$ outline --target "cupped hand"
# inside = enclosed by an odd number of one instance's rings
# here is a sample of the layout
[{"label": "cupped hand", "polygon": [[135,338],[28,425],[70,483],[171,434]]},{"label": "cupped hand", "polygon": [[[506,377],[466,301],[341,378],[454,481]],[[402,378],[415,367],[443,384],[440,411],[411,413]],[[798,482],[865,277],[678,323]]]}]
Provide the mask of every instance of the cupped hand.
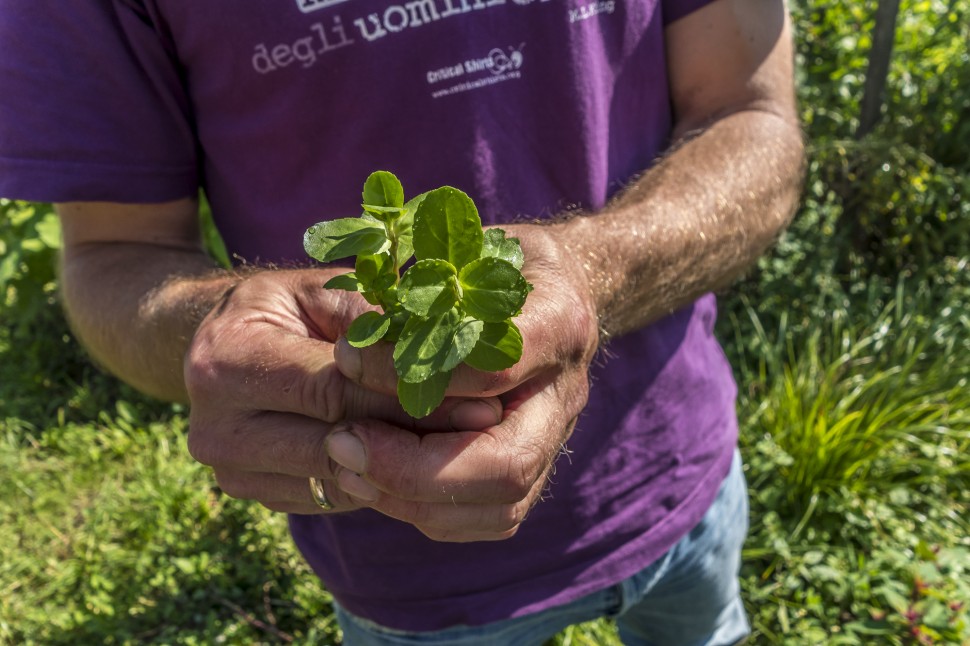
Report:
[{"label": "cupped hand", "polygon": [[[184,376],[191,403],[188,441],[190,453],[199,461],[212,467],[220,488],[230,496],[256,500],[272,510],[306,514],[323,512],[311,496],[308,477],[320,478],[335,511],[353,510],[369,503],[366,489],[359,491],[363,479],[331,460],[331,448],[341,449],[340,430],[352,427],[370,435],[414,436],[415,421],[405,414],[394,395],[368,390],[347,380],[335,367],[333,344],[356,316],[370,307],[359,295],[322,288],[335,270],[258,271],[237,284],[199,325],[184,361]],[[499,422],[501,406],[496,399],[465,401],[449,398],[439,410],[421,422],[423,428],[436,431],[481,429]]]},{"label": "cupped hand", "polygon": [[[588,398],[588,368],[599,342],[595,302],[582,266],[566,252],[555,226],[525,225],[505,228],[509,236],[519,237],[526,258],[523,274],[535,286],[516,322],[523,335],[523,357],[513,368],[489,374],[462,365],[453,372],[447,395],[457,397],[499,397],[504,410],[502,422],[481,431],[417,435],[403,431],[387,432],[372,426],[354,424],[332,438],[330,454],[336,466],[337,481],[343,491],[384,514],[412,524],[432,539],[444,541],[500,540],[514,535],[530,509],[541,497],[548,475]],[[397,387],[390,345],[381,343],[361,350],[339,340],[335,351],[337,366],[346,377],[375,395],[393,396]]]}]

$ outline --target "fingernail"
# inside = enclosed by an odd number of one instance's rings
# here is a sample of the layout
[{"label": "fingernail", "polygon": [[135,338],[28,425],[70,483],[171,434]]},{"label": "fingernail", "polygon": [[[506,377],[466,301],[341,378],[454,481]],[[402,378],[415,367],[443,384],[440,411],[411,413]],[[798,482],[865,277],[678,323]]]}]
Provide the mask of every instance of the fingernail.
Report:
[{"label": "fingernail", "polygon": [[364,473],[366,469],[366,456],[362,442],[352,433],[344,431],[339,431],[332,434],[327,441],[327,448],[331,459],[350,471],[357,473]]},{"label": "fingernail", "polygon": [[501,421],[500,412],[496,407],[485,401],[479,400],[468,400],[457,405],[452,411],[449,417],[449,424],[453,429],[463,431],[477,431],[493,426]]},{"label": "fingernail", "polygon": [[356,498],[368,502],[373,502],[377,500],[379,496],[379,491],[371,484],[355,473],[348,471],[341,471],[337,477],[337,482],[342,491]]},{"label": "fingernail", "polygon": [[347,378],[355,382],[359,382],[363,375],[362,366],[361,354],[360,350],[350,345],[345,338],[340,338],[335,346],[334,354],[338,369]]}]

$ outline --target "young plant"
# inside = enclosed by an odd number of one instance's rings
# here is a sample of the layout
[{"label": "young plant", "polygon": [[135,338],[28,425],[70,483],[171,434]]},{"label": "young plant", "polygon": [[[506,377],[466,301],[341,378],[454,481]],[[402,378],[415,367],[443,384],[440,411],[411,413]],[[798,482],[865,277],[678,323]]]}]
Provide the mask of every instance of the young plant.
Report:
[{"label": "young plant", "polygon": [[[484,231],[474,202],[462,191],[446,186],[419,195],[406,202],[401,182],[390,172],[376,171],[364,182],[362,216],[321,222],[307,229],[303,244],[308,255],[324,263],[356,255],[355,271],[331,278],[323,287],[358,292],[370,303],[380,307],[383,312],[368,311],[353,321],[347,332],[347,341],[360,349],[382,340],[394,343],[393,360],[398,379],[398,399],[407,413],[416,419],[426,416],[442,402],[452,371],[462,363],[483,371],[499,371],[514,365],[522,355],[522,335],[511,319],[519,314],[532,287],[519,272],[525,260],[517,238],[506,238],[504,230],[494,228]],[[413,257],[417,261],[401,274],[402,267]]]}]

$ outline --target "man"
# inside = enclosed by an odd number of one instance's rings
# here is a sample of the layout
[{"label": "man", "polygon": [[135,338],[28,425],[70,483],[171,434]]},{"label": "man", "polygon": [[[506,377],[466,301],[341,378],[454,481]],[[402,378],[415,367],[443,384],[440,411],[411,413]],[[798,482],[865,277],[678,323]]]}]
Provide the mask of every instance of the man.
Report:
[{"label": "man", "polygon": [[[72,325],[97,360],[122,378],[156,397],[191,402],[189,450],[213,471],[223,491],[290,514],[294,539],[336,600],[347,643],[539,643],[567,625],[604,615],[615,616],[627,644],[726,644],[748,632],[735,579],[746,520],[743,480],[735,451],[734,384],[712,332],[716,308],[710,292],[729,283],[769,245],[790,217],[799,192],[802,149],[793,97],[789,26],[782,3],[769,0],[428,0],[396,4],[383,0],[277,0],[261,3],[124,0],[44,8],[30,0],[14,0],[0,9],[4,95],[0,102],[0,195],[57,202],[64,232],[63,293]],[[362,179],[377,168],[394,171],[411,195],[448,183],[473,196],[487,225],[499,224],[521,241],[533,291],[519,319],[525,350],[519,365],[496,374],[456,370],[443,408],[417,426],[397,406],[388,347],[353,350],[340,336],[367,305],[355,295],[321,289],[338,268],[300,268],[302,231],[317,220],[357,215]],[[216,270],[200,248],[195,195],[204,187],[229,247],[247,266],[236,271]]]}]

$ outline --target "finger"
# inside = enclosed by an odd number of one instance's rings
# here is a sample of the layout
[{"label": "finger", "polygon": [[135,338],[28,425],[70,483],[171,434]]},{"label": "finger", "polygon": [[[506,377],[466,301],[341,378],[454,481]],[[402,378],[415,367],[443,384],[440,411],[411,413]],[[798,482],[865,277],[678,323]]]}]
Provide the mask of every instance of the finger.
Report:
[{"label": "finger", "polygon": [[[276,322],[239,320],[204,322],[197,332],[185,360],[184,375],[186,386],[193,404],[224,400],[227,395],[241,408],[264,409],[272,402],[271,410],[306,413],[327,421],[336,421],[342,412],[344,381],[335,370],[327,370],[333,361],[332,345],[291,331]],[[239,351],[245,347],[245,355]]]},{"label": "finger", "polygon": [[[393,348],[390,344],[380,343],[363,348],[354,348],[343,337],[335,343],[333,356],[337,367],[348,380],[372,391],[392,395],[397,393],[398,376],[393,361]],[[462,363],[452,371],[447,391],[449,396],[460,397],[487,397],[496,396],[509,390],[547,366],[537,361],[525,362],[521,361],[514,366],[504,371],[489,372],[477,370]]]},{"label": "finger", "polygon": [[[209,428],[194,410],[190,414],[188,440],[189,453],[199,462],[229,472],[243,472],[288,475],[302,478],[315,477],[333,479],[336,475],[336,469],[328,454],[327,440],[332,433],[351,428],[347,423],[329,424],[302,415],[270,412],[240,415],[234,419],[221,419]],[[397,428],[376,420],[362,420],[355,423],[355,428],[368,429],[376,435],[389,431],[399,432]]]},{"label": "finger", "polygon": [[[558,300],[535,295],[515,321],[523,337],[523,355],[517,363],[506,370],[491,372],[476,370],[462,363],[452,372],[447,391],[450,396],[465,397],[496,396],[506,392],[549,369],[588,365],[598,341],[598,334],[595,324],[590,317],[576,315],[585,310],[574,295],[561,295]],[[393,360],[393,346],[387,343],[379,343],[363,348],[354,348],[343,338],[339,338],[334,347],[334,359],[338,368],[347,379],[368,389],[387,394],[396,393],[398,379]]]},{"label": "finger", "polygon": [[406,501],[385,495],[370,506],[376,510],[389,516],[413,525],[432,540],[447,542],[463,542],[504,540],[514,535],[540,497],[546,482],[544,477],[537,481],[529,495],[523,500],[513,504],[484,505],[480,504],[433,503]]},{"label": "finger", "polygon": [[[415,421],[401,408],[395,392],[384,394],[348,382],[333,364],[333,345],[286,331],[275,324],[250,323],[246,329],[248,353],[244,362],[239,360],[238,343],[223,344],[221,334],[212,339],[204,335],[194,343],[186,363],[185,376],[193,404],[220,400],[225,396],[228,384],[232,384],[231,396],[242,409],[298,413],[329,422],[335,422],[341,419],[371,417],[415,429]],[[501,414],[501,405],[496,399],[480,405],[462,406],[461,399],[447,399],[431,416],[422,420],[420,428],[433,430],[464,429],[479,429],[498,422]]]},{"label": "finger", "polygon": [[214,473],[218,484],[223,493],[233,498],[257,501],[264,506],[275,511],[284,511],[288,513],[313,514],[343,512],[359,509],[366,505],[366,501],[359,501],[342,491],[333,481],[325,479],[320,480],[326,492],[326,497],[333,508],[329,511],[322,508],[312,495],[308,478],[296,477],[278,474],[216,469]]},{"label": "finger", "polygon": [[[305,477],[333,477],[326,438],[335,431],[350,429],[346,423],[332,424],[299,414],[271,412],[246,412],[227,415],[218,410],[210,411],[201,406],[191,408],[189,419],[188,447],[191,455],[199,462],[214,467],[240,471],[274,473]],[[463,401],[453,400],[446,402],[440,409],[422,421],[424,427],[432,430],[449,431],[454,428],[486,428],[500,422],[500,406],[496,400]],[[402,434],[412,440],[419,436],[401,429],[402,423],[411,426],[416,422],[403,411],[395,399],[374,404],[368,412],[374,418],[359,418],[354,421],[355,428],[368,429],[373,436]],[[378,419],[381,406],[389,413],[388,417],[394,424]],[[372,399],[390,399],[367,391],[362,391]]]},{"label": "finger", "polygon": [[502,423],[483,432],[432,433],[421,437],[396,429],[378,431],[375,427],[354,425],[345,433],[334,433],[329,440],[330,456],[336,463],[364,476],[381,491],[404,500],[427,502],[498,504],[513,504],[527,498],[535,485],[561,451],[571,429],[571,420],[577,416],[585,404],[588,393],[588,384],[584,373],[552,373],[525,385],[505,411],[505,418]]},{"label": "finger", "polygon": [[320,272],[261,272],[238,284],[209,314],[197,330],[184,363],[184,378],[192,403],[223,401],[228,393],[243,408],[298,412],[333,422],[343,416],[344,382],[337,371],[326,369],[333,365],[332,329],[327,329],[358,310],[357,301],[340,295],[345,293],[322,289]]}]

